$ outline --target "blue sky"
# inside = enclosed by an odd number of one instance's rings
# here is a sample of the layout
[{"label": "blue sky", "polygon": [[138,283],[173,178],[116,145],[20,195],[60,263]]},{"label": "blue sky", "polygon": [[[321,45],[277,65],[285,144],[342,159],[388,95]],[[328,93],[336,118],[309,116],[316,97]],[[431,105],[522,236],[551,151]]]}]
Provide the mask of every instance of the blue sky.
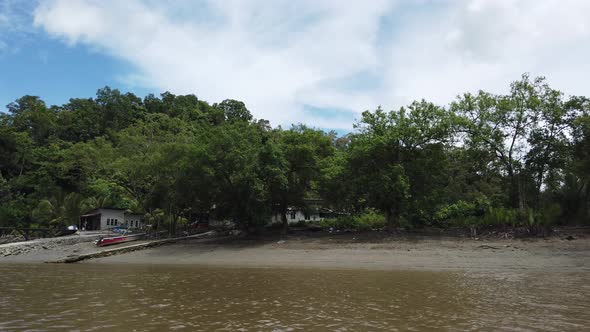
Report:
[{"label": "blue sky", "polygon": [[71,97],[93,97],[97,89],[107,85],[142,95],[148,94],[151,90],[127,84],[121,78],[133,72],[133,65],[124,60],[115,58],[86,45],[67,45],[61,40],[50,37],[40,28],[33,26],[34,12],[39,3],[35,1],[20,1],[0,0],[0,74],[0,103],[2,107],[24,95],[40,95],[48,105],[67,103]]},{"label": "blue sky", "polygon": [[192,93],[212,103],[228,98],[243,100],[257,118],[269,119],[274,125],[300,123],[345,132],[361,112],[381,105],[386,109],[397,108],[421,97],[445,105],[462,92],[484,89],[496,93],[506,92],[509,83],[525,72],[546,76],[550,84],[568,94],[586,94],[590,87],[587,75],[590,71],[590,25],[586,16],[590,9],[590,1],[578,0],[503,0],[413,1],[393,0],[353,1],[331,0],[270,1],[256,0],[198,1],[180,0],[168,2],[152,0],[52,0],[46,1],[0,0],[0,104],[4,105],[25,94],[39,95],[49,104],[63,104],[71,97],[93,97],[97,89],[106,85],[141,95],[170,91],[177,94]]},{"label": "blue sky", "polygon": [[70,97],[93,97],[98,88],[107,85],[134,92],[143,96],[148,90],[140,87],[127,85],[118,78],[130,72],[129,64],[125,62],[100,53],[94,52],[83,46],[64,47],[61,42],[43,37],[43,35],[39,34],[31,38],[30,44],[24,46],[16,52],[7,52],[0,56],[0,70],[3,74],[0,83],[0,100],[3,106],[25,94],[42,96],[47,104],[61,104],[66,103]]}]

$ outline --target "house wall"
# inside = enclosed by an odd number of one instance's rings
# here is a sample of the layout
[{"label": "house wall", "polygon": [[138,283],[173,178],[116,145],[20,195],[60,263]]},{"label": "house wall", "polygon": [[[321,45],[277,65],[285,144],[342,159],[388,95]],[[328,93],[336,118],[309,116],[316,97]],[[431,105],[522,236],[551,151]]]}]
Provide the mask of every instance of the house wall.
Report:
[{"label": "house wall", "polygon": [[138,214],[125,214],[125,221],[124,225],[130,228],[140,228],[140,229],[144,228],[144,224],[142,220],[142,215]]},{"label": "house wall", "polygon": [[107,229],[118,226],[124,225],[124,210],[100,209],[101,217],[100,229]]},{"label": "house wall", "polygon": [[[288,211],[287,214],[287,219],[288,223],[296,223],[303,220],[306,221],[318,221],[323,219],[322,217],[321,219],[318,213],[310,213],[309,215],[309,219],[305,219],[305,214],[303,210],[295,210],[293,211]],[[271,219],[272,224],[273,223],[282,223],[282,219],[280,214],[275,214]]]}]

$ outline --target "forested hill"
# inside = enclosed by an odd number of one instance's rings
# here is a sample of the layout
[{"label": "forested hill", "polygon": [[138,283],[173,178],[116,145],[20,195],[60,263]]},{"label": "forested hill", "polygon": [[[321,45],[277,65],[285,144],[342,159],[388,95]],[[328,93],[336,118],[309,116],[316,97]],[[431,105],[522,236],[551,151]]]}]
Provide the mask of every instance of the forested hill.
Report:
[{"label": "forested hill", "polygon": [[547,86],[544,80],[524,76],[513,84],[508,95],[495,95],[484,92],[462,95],[444,108],[424,100],[390,112],[380,110],[364,112],[352,133],[344,137],[299,125],[286,129],[271,127],[268,121],[254,119],[244,103],[230,99],[211,105],[193,95],[178,96],[168,93],[142,98],[105,87],[93,99],[70,99],[68,104],[48,107],[39,97],[25,96],[8,105],[0,120],[0,226],[58,226],[76,223],[81,212],[103,206],[122,208],[145,214],[147,220],[168,223],[187,223],[202,215],[232,220],[244,226],[265,225],[275,213],[285,214],[288,207],[305,207],[305,198],[322,198],[326,206],[358,216],[363,214],[380,215],[393,227],[505,224],[509,225],[590,224],[590,102],[586,97],[567,96]]}]

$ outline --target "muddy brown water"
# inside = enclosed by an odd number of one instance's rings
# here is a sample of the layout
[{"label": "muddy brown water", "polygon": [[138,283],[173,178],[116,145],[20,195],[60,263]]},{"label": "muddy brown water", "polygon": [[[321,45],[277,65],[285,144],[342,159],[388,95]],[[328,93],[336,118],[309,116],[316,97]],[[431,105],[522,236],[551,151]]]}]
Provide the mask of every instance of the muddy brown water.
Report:
[{"label": "muddy brown water", "polygon": [[63,265],[37,264],[0,265],[0,331],[164,331],[173,330],[196,331],[378,331],[429,331],[433,330],[464,331],[500,330],[515,331],[581,331],[590,329],[590,280],[587,273],[499,272],[449,272],[283,269],[247,269],[192,266],[171,266],[87,264]]}]

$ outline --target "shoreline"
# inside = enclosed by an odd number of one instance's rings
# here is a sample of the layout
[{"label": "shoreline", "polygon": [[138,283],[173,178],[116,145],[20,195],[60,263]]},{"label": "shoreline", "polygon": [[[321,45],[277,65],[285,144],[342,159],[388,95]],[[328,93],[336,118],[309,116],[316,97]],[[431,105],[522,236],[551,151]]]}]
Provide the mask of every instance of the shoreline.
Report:
[{"label": "shoreline", "polygon": [[586,236],[580,236],[573,240],[567,240],[559,238],[503,240],[493,239],[480,240],[443,237],[417,237],[397,236],[378,238],[365,238],[366,234],[357,234],[352,233],[315,237],[290,235],[282,239],[244,239],[192,241],[185,241],[170,245],[85,261],[83,264],[104,264],[185,265],[244,268],[284,268],[370,270],[380,271],[403,270],[420,270],[441,271],[445,270],[502,271],[581,272],[590,272],[590,242]]},{"label": "shoreline", "polygon": [[[590,272],[590,235],[587,230],[575,233],[563,233],[549,237],[516,239],[481,238],[475,239],[470,237],[407,233],[392,234],[381,232],[343,233],[297,233],[282,237],[277,236],[188,239],[175,243],[129,252],[86,260],[78,264],[181,265],[245,268],[285,268],[371,270],[426,270],[435,271],[452,270],[495,271]],[[48,249],[40,249],[0,258],[0,263],[43,263],[96,252],[97,248],[90,242],[77,242]],[[121,246],[116,245],[107,247],[114,250]],[[142,243],[137,241],[125,245]]]}]

